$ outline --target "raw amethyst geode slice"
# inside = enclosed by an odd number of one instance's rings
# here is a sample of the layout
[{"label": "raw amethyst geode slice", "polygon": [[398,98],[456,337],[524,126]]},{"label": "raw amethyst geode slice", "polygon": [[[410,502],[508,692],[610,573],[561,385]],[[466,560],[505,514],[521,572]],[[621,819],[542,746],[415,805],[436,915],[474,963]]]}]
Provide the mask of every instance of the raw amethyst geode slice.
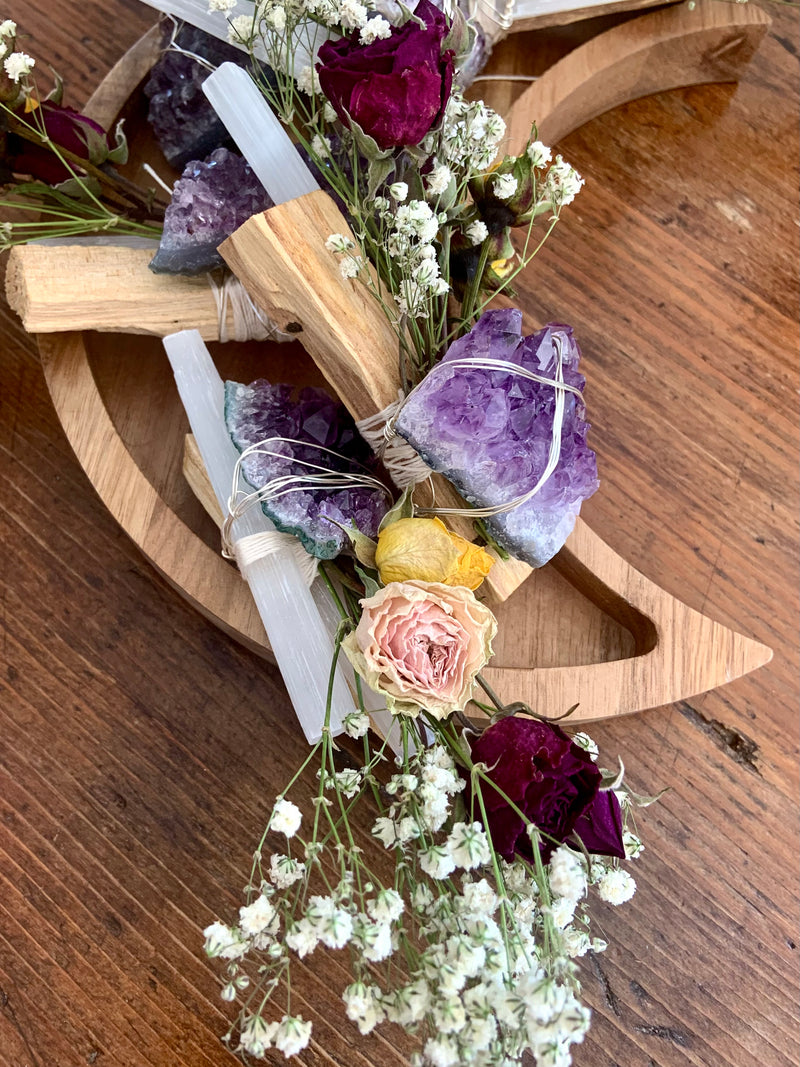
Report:
[{"label": "raw amethyst geode slice", "polygon": [[[323,390],[307,386],[293,401],[293,387],[260,379],[248,385],[227,381],[225,385],[225,417],[229,433],[239,451],[271,437],[290,439],[270,442],[266,447],[280,456],[251,455],[242,464],[245,478],[253,488],[259,488],[276,478],[291,475],[302,477],[314,472],[302,466],[302,461],[335,470],[357,474],[371,473],[372,454],[358,433],[351,417],[344,406]],[[369,537],[376,537],[380,522],[388,507],[388,496],[377,489],[361,488],[333,490],[314,488],[285,494],[262,505],[264,512],[280,530],[297,536],[310,554],[322,559],[334,559],[348,542],[347,535],[327,517],[346,527],[354,525]],[[340,454],[338,459],[315,445]]]},{"label": "raw amethyst geode slice", "polygon": [[[167,23],[163,53],[152,69],[144,91],[150,102],[148,118],[168,162],[179,171],[191,160],[203,158],[220,146],[228,147],[231,143],[227,130],[204,95],[201,86],[212,70],[224,62],[233,62],[245,68],[250,67],[250,58],[245,52],[188,24],[181,25],[174,38],[174,48],[168,47],[174,31],[171,23]],[[262,67],[262,76],[268,75]]]},{"label": "raw amethyst geode slice", "polygon": [[218,148],[204,161],[189,162],[174,188],[171,202],[165,213],[164,229],[159,249],[149,265],[154,272],[193,275],[203,273],[221,266],[223,261],[216,248],[252,215],[272,206],[272,201],[248,164],[242,157],[224,148]]},{"label": "raw amethyst geode slice", "polygon": [[[477,507],[500,505],[522,495],[535,485],[547,464],[553,427],[555,388],[525,379],[508,371],[454,368],[448,371],[448,362],[465,357],[511,362],[550,379],[556,377],[557,357],[554,334],[562,341],[564,382],[582,391],[586,380],[577,371],[580,353],[569,326],[551,324],[529,337],[521,336],[522,313],[511,309],[486,312],[469,334],[454,343],[441,361],[403,408],[396,427],[433,469],[442,473],[457,486],[467,502]],[[598,487],[595,455],[586,443],[587,424],[581,401],[567,391],[559,461],[554,471],[529,502],[513,510],[484,520],[492,536],[515,557],[540,567],[557,553],[572,530],[581,505]]]}]

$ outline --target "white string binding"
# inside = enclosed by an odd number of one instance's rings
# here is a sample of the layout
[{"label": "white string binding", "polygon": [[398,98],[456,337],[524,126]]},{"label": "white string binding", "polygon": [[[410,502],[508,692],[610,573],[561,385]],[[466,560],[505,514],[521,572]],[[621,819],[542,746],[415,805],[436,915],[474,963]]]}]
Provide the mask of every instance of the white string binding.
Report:
[{"label": "white string binding", "polygon": [[380,490],[391,500],[393,495],[382,482],[370,475],[333,471],[319,464],[291,457],[291,462],[310,471],[307,475],[285,475],[277,476],[248,494],[240,488],[243,462],[252,455],[262,455],[289,460],[283,453],[266,447],[270,443],[288,443],[314,448],[340,459],[353,462],[335,451],[313,443],[285,437],[271,437],[255,443],[241,453],[234,468],[231,495],[228,502],[228,510],[221,531],[223,557],[235,560],[245,578],[248,567],[258,560],[279,550],[290,549],[294,555],[305,581],[310,586],[316,577],[319,561],[304,549],[301,543],[294,535],[275,530],[262,532],[234,540],[233,529],[234,522],[254,505],[278,499],[290,493],[307,491],[315,488],[338,489],[366,488]]},{"label": "white string binding", "polygon": [[275,530],[265,531],[238,539],[231,547],[232,555],[242,575],[247,579],[249,567],[258,560],[280,551],[290,550],[294,557],[306,585],[310,588],[317,575],[319,560],[305,551],[295,536]]},{"label": "white string binding", "polygon": [[[212,291],[217,309],[220,341],[270,340],[280,342],[295,340],[295,336],[282,330],[259,309],[235,275],[226,272],[220,284],[210,272],[207,278]],[[228,314],[230,310],[232,320],[232,331],[228,329]]]},{"label": "white string binding", "polygon": [[[552,340],[556,353],[556,378],[552,379],[528,370],[517,364],[504,360],[489,360],[476,357],[463,357],[439,364],[431,373],[435,373],[439,368],[462,369],[479,369],[489,371],[506,371],[537,383],[552,386],[555,391],[555,405],[548,461],[536,484],[524,494],[502,504],[480,508],[419,508],[419,513],[441,515],[455,515],[477,518],[491,517],[515,510],[530,501],[539,491],[556,468],[561,455],[561,444],[566,392],[572,393],[583,403],[583,396],[579,389],[566,383],[563,376],[563,355],[562,340],[559,334],[553,332]],[[395,423],[404,405],[424,383],[424,378],[407,396],[397,403],[395,412],[386,423],[383,432],[388,441],[395,440]]]},{"label": "white string binding", "polygon": [[394,401],[378,413],[356,422],[356,426],[362,436],[382,462],[396,486],[401,490],[421,482],[430,477],[431,469],[409,443],[389,429],[393,424],[407,398],[403,396],[402,390],[398,390],[398,400]]}]

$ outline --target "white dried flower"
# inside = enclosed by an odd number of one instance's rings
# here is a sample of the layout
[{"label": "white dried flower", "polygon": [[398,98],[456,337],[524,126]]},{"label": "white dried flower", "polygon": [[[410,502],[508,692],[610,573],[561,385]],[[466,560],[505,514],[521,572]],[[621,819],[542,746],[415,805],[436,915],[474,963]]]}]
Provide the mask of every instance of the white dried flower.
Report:
[{"label": "white dried flower", "polygon": [[341,0],[339,12],[341,25],[347,29],[356,29],[365,27],[368,19],[368,13],[367,8],[356,0]]},{"label": "white dried flower", "polygon": [[443,879],[448,877],[455,868],[456,864],[448,848],[443,845],[432,845],[420,853],[419,860],[421,869],[434,879]]},{"label": "white dried flower", "polygon": [[0,23],[0,38],[11,38],[16,36],[17,24],[12,20],[8,19]]},{"label": "white dried flower", "polygon": [[345,1004],[347,1017],[358,1025],[359,1030],[362,1035],[370,1033],[378,1023],[383,1020],[385,1014],[380,1002],[381,993],[380,988],[374,985],[368,986],[362,982],[357,982],[350,985],[343,991],[342,998]]},{"label": "white dried flower", "polygon": [[436,260],[424,259],[412,272],[413,280],[422,288],[433,288],[440,275],[438,263]]},{"label": "white dried flower", "polygon": [[496,177],[492,186],[492,191],[495,197],[500,200],[507,200],[511,198],[517,190],[518,184],[518,179],[511,174],[506,173]]},{"label": "white dried flower", "polygon": [[535,141],[528,145],[526,152],[529,159],[535,168],[541,168],[551,161],[552,157],[552,152],[550,148],[541,141]]},{"label": "white dried flower", "polygon": [[322,112],[324,121],[331,124],[338,120],[338,116],[336,110],[330,103],[326,101],[323,107],[323,112]]},{"label": "white dried flower", "polygon": [[306,868],[304,863],[282,854],[272,854],[270,858],[270,866],[269,877],[271,882],[279,889],[286,889],[303,878]]},{"label": "white dried flower", "polygon": [[244,14],[239,16],[229,19],[228,32],[227,36],[230,43],[235,44],[242,44],[249,48],[257,33],[253,15],[249,14]]},{"label": "white dried flower", "polygon": [[621,868],[610,868],[602,877],[597,885],[597,891],[602,900],[615,906],[625,903],[633,897],[636,889],[636,883],[632,876],[625,870]]},{"label": "white dried flower", "polygon": [[298,807],[283,797],[279,796],[273,809],[269,824],[269,829],[277,833],[282,833],[288,838],[294,837],[301,824],[302,815]]},{"label": "white dried flower", "polygon": [[569,926],[562,934],[565,951],[570,958],[576,958],[584,956],[593,946],[588,935],[585,931],[578,930],[573,926]]},{"label": "white dried flower", "polygon": [[14,83],[18,83],[21,77],[27,76],[31,71],[35,64],[35,60],[24,52],[15,52],[6,57],[3,63],[5,71],[8,76]]},{"label": "white dried flower", "polygon": [[635,834],[626,830],[623,834],[623,842],[625,853],[627,859],[635,859],[639,857],[644,850],[644,845],[640,838]]},{"label": "white dried flower", "polygon": [[384,923],[371,924],[363,923],[359,930],[359,938],[362,948],[362,955],[365,960],[376,963],[382,961],[390,956],[393,950],[391,927]]},{"label": "white dried flower", "polygon": [[327,916],[322,919],[317,925],[317,932],[320,940],[328,947],[332,949],[341,949],[351,940],[353,933],[353,922],[350,913],[342,909],[336,908]]},{"label": "white dried flower", "polygon": [[584,184],[584,181],[576,170],[569,164],[564,161],[561,155],[557,155],[555,161],[547,172],[546,182],[547,192],[555,209],[556,208],[570,204],[575,198]]},{"label": "white dried flower", "polygon": [[[362,257],[349,255],[342,259],[340,263],[340,270],[341,276],[345,279],[351,279],[357,277],[363,265]],[[346,795],[350,796],[355,795],[356,790]]]},{"label": "white dried flower", "polygon": [[446,846],[456,866],[471,869],[490,862],[491,852],[487,836],[481,824],[477,822],[470,824],[459,822],[454,825],[447,839]]},{"label": "white dried flower", "polygon": [[549,881],[552,892],[557,896],[577,901],[585,894],[587,885],[587,877],[585,867],[581,856],[567,845],[561,845],[551,856],[549,864]]},{"label": "white dried flower", "polygon": [[217,957],[233,960],[241,957],[247,952],[249,945],[246,939],[242,938],[240,931],[235,928],[231,928],[220,922],[215,922],[203,931],[205,942],[204,949],[207,955],[212,958]]},{"label": "white dried flower", "polygon": [[393,889],[389,888],[380,890],[376,897],[367,903],[367,910],[372,919],[379,923],[391,923],[399,919],[403,912],[405,907],[403,899],[398,892]]},{"label": "white dried flower", "polygon": [[476,882],[465,881],[462,892],[463,906],[465,910],[477,913],[483,916],[492,916],[499,905],[499,899],[496,893],[486,879],[481,879]]},{"label": "white dried flower", "polygon": [[286,1058],[296,1055],[308,1045],[312,1029],[312,1023],[304,1021],[301,1017],[284,1016],[274,1034],[274,1043],[276,1048],[283,1053]]},{"label": "white dried flower", "polygon": [[362,737],[367,733],[370,723],[369,717],[366,713],[360,712],[354,712],[347,715],[343,722],[343,727],[346,734],[352,738],[358,739]]},{"label": "white dried flower", "polygon": [[303,67],[296,73],[295,78],[298,90],[310,96],[314,94],[319,88],[319,83],[312,64]]},{"label": "white dried flower", "polygon": [[264,15],[264,21],[268,28],[278,33],[283,33],[286,27],[287,19],[286,11],[283,6],[277,5]]},{"label": "white dried flower", "polygon": [[[340,791],[349,799],[355,797],[361,789],[362,777],[360,771],[352,768],[348,768],[340,772],[336,772],[335,779]],[[345,275],[353,278],[360,268],[360,258],[358,259],[355,274]],[[329,779],[328,785],[332,787],[333,783]]]},{"label": "white dried flower", "polygon": [[409,190],[407,183],[403,182],[395,182],[389,186],[389,193],[396,202],[400,203],[404,202],[407,198]]},{"label": "white dried flower", "polygon": [[243,933],[249,937],[253,937],[265,931],[275,919],[276,911],[270,900],[262,893],[254,902],[249,905],[240,908],[240,926]]},{"label": "white dried flower", "polygon": [[354,242],[348,237],[340,233],[336,233],[328,236],[325,242],[325,248],[329,251],[335,253],[342,254],[346,253],[350,249],[354,247]]},{"label": "white dried flower", "polygon": [[448,188],[452,179],[452,172],[448,166],[442,164],[435,167],[431,173],[426,177],[426,186],[428,193],[432,196],[439,196],[445,192]]},{"label": "white dried flower", "polygon": [[331,142],[329,138],[322,135],[316,134],[312,139],[310,146],[311,153],[322,159],[327,158],[330,154],[331,146]]},{"label": "white dried flower", "polygon": [[246,1052],[256,1058],[263,1058],[266,1051],[270,1048],[278,1027],[278,1022],[267,1023],[260,1015],[251,1015],[241,1029],[240,1038],[240,1047]]},{"label": "white dried flower", "polygon": [[454,996],[436,1001],[432,1007],[433,1020],[437,1031],[444,1034],[456,1033],[463,1029],[466,1024],[466,1012],[460,997]]},{"label": "white dried flower", "polygon": [[465,235],[473,246],[481,244],[485,241],[488,236],[488,229],[485,223],[481,220],[475,220],[465,229]]},{"label": "white dried flower", "polygon": [[289,949],[297,953],[301,959],[315,950],[319,942],[315,926],[305,917],[298,921],[285,935],[285,942]]},{"label": "white dried flower", "polygon": [[387,816],[381,816],[375,821],[371,833],[380,840],[386,849],[394,846],[399,843],[396,827],[394,821]]},{"label": "white dried flower", "polygon": [[568,897],[559,897],[549,906],[549,913],[555,925],[561,929],[566,928],[573,920],[577,903],[576,899]]},{"label": "white dried flower", "polygon": [[456,1042],[447,1038],[430,1038],[424,1046],[424,1062],[432,1067],[458,1067],[462,1062],[462,1057]]},{"label": "white dried flower", "polygon": [[221,12],[228,12],[232,10],[236,7],[236,0],[208,0],[208,13]]},{"label": "white dried flower", "polygon": [[391,24],[379,14],[369,18],[361,30],[359,36],[360,42],[365,45],[371,44],[377,39],[385,39],[391,36]]}]

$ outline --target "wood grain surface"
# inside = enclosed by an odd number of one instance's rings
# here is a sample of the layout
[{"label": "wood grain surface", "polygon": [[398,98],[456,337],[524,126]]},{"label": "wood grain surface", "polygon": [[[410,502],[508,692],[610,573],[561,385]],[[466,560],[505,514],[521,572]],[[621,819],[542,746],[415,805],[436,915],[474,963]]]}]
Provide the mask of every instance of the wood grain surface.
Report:
[{"label": "wood grain surface", "polygon": [[[520,291],[529,326],[558,317],[574,324],[584,350],[603,485],[584,512],[592,528],[637,568],[698,610],[775,648],[771,665],[706,697],[592,729],[609,759],[620,751],[635,789],[672,788],[640,821],[647,849],[636,870],[639,892],[626,908],[597,908],[597,921],[612,947],[584,964],[584,992],[595,1011],[592,1032],[575,1054],[578,1067],[786,1067],[797,1062],[797,239],[797,18],[776,6],[773,25],[740,86],[707,86],[661,94],[599,117],[558,146],[589,180]],[[64,441],[45,389],[33,341],[4,309],[0,410],[0,620],[0,1063],[5,1067],[186,1067],[234,1064],[217,1040],[228,1024],[215,970],[200,954],[200,929],[214,918],[233,915],[253,845],[272,799],[304,750],[277,672],[194,613],[146,564],[98,501]],[[152,23],[152,13],[132,0],[15,2],[4,9],[27,33],[45,79],[48,61],[66,77],[69,103],[81,104],[122,52]],[[302,1061],[308,1065],[400,1067],[405,1047],[394,1032],[367,1040],[341,1018],[334,990],[344,984],[338,960],[319,958],[302,979],[303,1012],[316,1020],[316,1043]]]}]

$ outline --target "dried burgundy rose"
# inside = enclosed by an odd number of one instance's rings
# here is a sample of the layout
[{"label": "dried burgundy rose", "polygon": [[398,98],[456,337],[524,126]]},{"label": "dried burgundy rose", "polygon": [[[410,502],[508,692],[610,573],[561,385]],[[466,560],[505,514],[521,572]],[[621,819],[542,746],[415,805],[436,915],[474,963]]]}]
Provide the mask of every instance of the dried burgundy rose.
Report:
[{"label": "dried burgundy rose", "polygon": [[[83,159],[89,159],[87,140],[91,133],[106,141],[106,132],[98,123],[71,108],[58,105],[51,101],[43,101],[39,109],[40,119],[49,138],[59,147]],[[41,181],[53,185],[71,177],[71,171],[67,169],[49,147],[24,140],[14,135],[9,164],[14,173],[29,174]]]},{"label": "dried burgundy rose", "polygon": [[[417,144],[440,119],[451,90],[453,75],[453,52],[448,50],[442,53],[442,44],[449,31],[446,17],[427,0],[420,0],[411,19],[401,27],[392,27],[391,36],[365,46],[358,43],[358,35],[326,43],[320,48],[318,69],[321,88],[343,122],[349,126],[351,119],[383,149]],[[425,26],[420,26],[416,19],[423,19]]]},{"label": "dried burgundy rose", "polygon": [[534,856],[525,820],[508,802],[513,803],[543,834],[541,852],[545,861],[558,844],[580,839],[588,852],[624,858],[620,805],[613,792],[600,792],[601,774],[589,755],[572,741],[558,726],[534,719],[510,716],[489,727],[472,744],[472,760],[487,765],[489,777],[498,789],[483,781],[482,788],[489,830],[496,851],[509,861],[517,854],[530,859]]}]

